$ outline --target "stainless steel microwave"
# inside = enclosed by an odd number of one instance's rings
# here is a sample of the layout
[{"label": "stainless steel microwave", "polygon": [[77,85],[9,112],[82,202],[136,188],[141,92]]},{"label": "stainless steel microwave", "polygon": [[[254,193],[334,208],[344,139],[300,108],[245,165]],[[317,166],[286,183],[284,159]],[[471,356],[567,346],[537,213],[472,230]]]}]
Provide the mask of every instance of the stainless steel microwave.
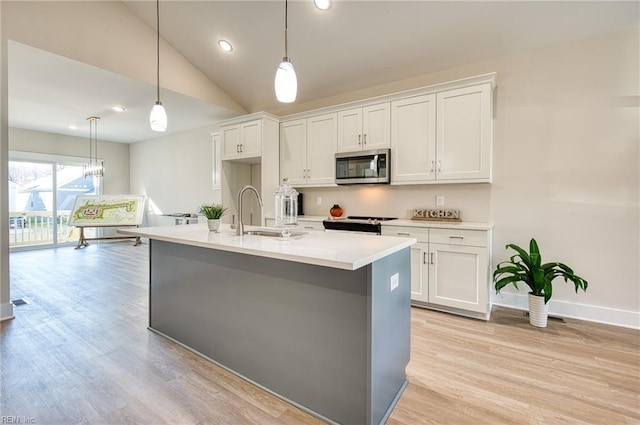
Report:
[{"label": "stainless steel microwave", "polygon": [[390,158],[390,149],[380,149],[378,150],[371,150],[336,154],[336,183],[339,185],[362,184],[390,184]]}]

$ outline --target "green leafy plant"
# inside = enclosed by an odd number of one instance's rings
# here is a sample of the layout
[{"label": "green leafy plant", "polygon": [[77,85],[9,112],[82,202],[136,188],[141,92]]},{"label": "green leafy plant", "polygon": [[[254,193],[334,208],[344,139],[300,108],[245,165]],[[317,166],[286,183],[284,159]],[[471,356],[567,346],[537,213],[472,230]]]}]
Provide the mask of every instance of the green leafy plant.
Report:
[{"label": "green leafy plant", "polygon": [[220,204],[203,204],[200,208],[199,212],[204,215],[208,219],[219,219],[227,212],[227,208]]},{"label": "green leafy plant", "polygon": [[516,254],[510,257],[510,261],[505,261],[498,264],[493,276],[496,292],[497,293],[507,285],[512,284],[518,289],[517,282],[523,282],[528,285],[533,295],[540,296],[544,296],[545,304],[548,302],[552,295],[552,281],[558,277],[562,277],[565,282],[574,282],[576,294],[580,288],[585,292],[588,286],[588,282],[575,274],[572,269],[563,263],[553,262],[542,264],[542,258],[536,241],[532,238],[530,243],[528,252],[514,244],[507,244],[506,247],[515,250]]}]

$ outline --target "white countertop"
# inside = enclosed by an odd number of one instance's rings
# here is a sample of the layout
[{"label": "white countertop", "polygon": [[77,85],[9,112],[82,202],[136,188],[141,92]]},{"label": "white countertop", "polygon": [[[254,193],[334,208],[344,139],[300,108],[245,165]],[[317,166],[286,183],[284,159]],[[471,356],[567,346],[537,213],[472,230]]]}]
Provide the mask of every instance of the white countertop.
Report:
[{"label": "white countertop", "polygon": [[[404,219],[396,219],[394,220],[383,221],[379,223],[383,226],[400,226],[415,227],[438,228],[474,230],[489,230],[493,228],[493,223],[471,222],[449,222],[427,221]],[[302,215],[297,217],[299,221],[309,221],[320,222],[330,218],[327,216],[316,216],[310,215],[308,216]],[[267,219],[274,219],[268,216]]]},{"label": "white countertop", "polygon": [[384,226],[398,226],[415,227],[438,228],[454,229],[475,230],[490,230],[494,226],[490,223],[468,222],[449,222],[427,221],[404,219],[399,219],[397,220],[393,220],[385,221],[381,223]]},{"label": "white countertop", "polygon": [[[209,231],[205,223],[177,226],[146,227],[133,229],[118,229],[119,233],[176,243],[233,252],[348,270],[355,270],[416,243],[416,239],[399,237],[331,232],[310,232],[285,240],[281,238],[248,235],[236,236],[235,231],[227,225],[223,224],[219,233]],[[245,226],[245,230],[258,229],[252,226]]]}]

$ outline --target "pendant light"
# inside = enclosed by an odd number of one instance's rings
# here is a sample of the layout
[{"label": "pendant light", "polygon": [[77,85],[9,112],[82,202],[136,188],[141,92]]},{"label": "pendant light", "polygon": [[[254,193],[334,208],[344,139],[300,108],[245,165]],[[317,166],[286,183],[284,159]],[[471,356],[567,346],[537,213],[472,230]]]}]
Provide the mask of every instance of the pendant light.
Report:
[{"label": "pendant light", "polygon": [[157,100],[151,111],[149,120],[152,131],[163,132],[167,130],[167,115],[160,99],[160,87],[159,83],[160,67],[160,61],[159,57],[160,51],[159,43],[160,45],[159,18],[159,0],[156,0],[157,16]]},{"label": "pendant light", "polygon": [[88,163],[83,164],[83,174],[84,178],[92,176],[103,177],[103,161],[98,160],[98,151],[97,128],[97,122],[101,117],[92,116],[87,119],[90,125],[89,140],[90,149],[89,150],[89,159]]},{"label": "pendant light", "polygon": [[295,101],[297,93],[297,77],[293,66],[288,55],[287,33],[288,21],[288,0],[285,0],[285,22],[284,41],[285,53],[282,62],[280,63],[276,72],[275,81],[275,90],[277,101],[284,103],[290,103]]}]

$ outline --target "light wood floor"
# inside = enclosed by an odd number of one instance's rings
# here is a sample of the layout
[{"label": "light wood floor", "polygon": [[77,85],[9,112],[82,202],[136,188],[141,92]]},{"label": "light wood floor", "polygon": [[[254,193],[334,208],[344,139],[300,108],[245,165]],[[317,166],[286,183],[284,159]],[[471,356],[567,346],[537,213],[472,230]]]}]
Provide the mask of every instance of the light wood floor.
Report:
[{"label": "light wood floor", "polygon": [[[31,304],[15,307],[16,319],[1,323],[1,368],[0,421],[13,416],[39,424],[316,424],[320,421],[153,333],[146,330],[148,298],[147,245],[132,247],[130,242],[95,244],[81,250],[65,248],[11,254],[12,299],[26,297]],[[412,312],[412,352],[407,374],[410,383],[390,419],[389,425],[440,424],[640,424],[640,331],[569,320],[565,323],[551,321],[547,329],[532,328],[521,312],[495,308],[490,323],[415,308]]]}]

